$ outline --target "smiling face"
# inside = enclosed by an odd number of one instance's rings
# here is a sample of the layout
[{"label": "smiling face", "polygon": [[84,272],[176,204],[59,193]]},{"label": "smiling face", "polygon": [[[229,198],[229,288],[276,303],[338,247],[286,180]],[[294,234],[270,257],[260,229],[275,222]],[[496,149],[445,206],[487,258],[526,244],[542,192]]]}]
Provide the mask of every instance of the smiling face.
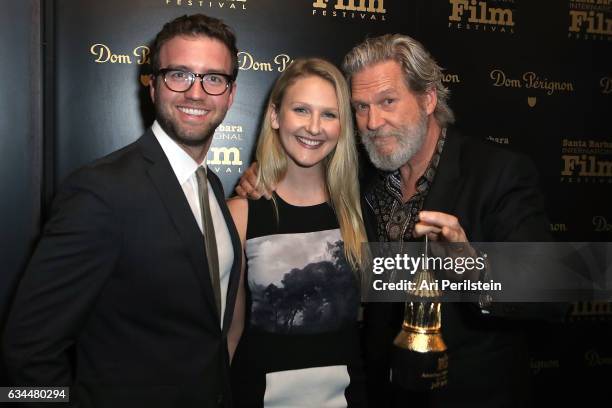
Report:
[{"label": "smiling face", "polygon": [[272,128],[278,131],[280,141],[287,156],[289,163],[302,167],[322,166],[325,158],[333,151],[337,144],[341,130],[337,97],[334,87],[330,82],[317,76],[306,76],[298,79],[286,89],[280,107],[273,107],[270,112]]},{"label": "smiling face", "polygon": [[[212,96],[205,93],[200,83],[197,79],[187,92],[175,92],[169,89],[164,83],[163,77],[158,76],[150,87],[150,94],[155,106],[157,120],[166,133],[179,144],[188,146],[209,147],[215,130],[222,121],[233,101],[235,90],[235,83],[222,95]],[[226,46],[218,40],[202,36],[191,37],[183,36],[177,36],[167,41],[160,49],[159,58],[161,68],[176,68],[197,73],[208,73],[212,72],[228,74],[232,73],[232,64],[230,52]]]},{"label": "smiling face", "polygon": [[388,171],[393,171],[404,165],[421,150],[427,132],[429,115],[433,112],[435,105],[431,95],[419,97],[407,87],[400,65],[394,61],[385,61],[364,68],[353,75],[351,83],[352,93],[352,102],[355,110],[356,120],[362,141],[372,162],[377,168]]}]

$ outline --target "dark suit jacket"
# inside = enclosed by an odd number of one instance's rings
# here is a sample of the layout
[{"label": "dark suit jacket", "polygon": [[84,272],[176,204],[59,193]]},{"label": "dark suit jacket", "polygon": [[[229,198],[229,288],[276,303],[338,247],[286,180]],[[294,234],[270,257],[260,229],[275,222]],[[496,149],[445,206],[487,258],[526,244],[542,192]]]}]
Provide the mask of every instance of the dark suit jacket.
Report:
[{"label": "dark suit jacket", "polygon": [[[450,213],[458,218],[470,242],[551,241],[542,196],[537,186],[537,172],[527,158],[492,145],[466,138],[454,132],[449,131],[434,181],[422,209]],[[449,383],[446,389],[426,396],[433,407],[515,407],[524,405],[528,391],[528,361],[525,337],[517,322],[483,315],[475,304],[444,303],[442,307],[442,335],[448,347],[449,361]],[[407,393],[398,394],[389,383],[389,363],[392,341],[399,331],[403,317],[403,304],[366,304],[365,315],[365,343],[371,401],[374,406],[388,406],[399,399],[404,400],[403,407],[410,399]],[[371,207],[364,199],[364,219],[370,241],[377,241],[376,220]],[[505,304],[493,309],[494,315],[520,317],[525,305]]]},{"label": "dark suit jacket", "polygon": [[77,171],[64,183],[54,202],[52,214],[20,285],[9,317],[4,340],[4,355],[15,385],[71,385],[71,399],[81,407],[204,407],[230,405],[228,354],[226,338],[232,316],[239,279],[241,252],[239,238],[226,205],[220,181],[210,170],[208,176],[229,230],[234,250],[234,260],[227,292],[227,303],[221,329],[208,270],[203,236],[168,160],[152,132],[148,130],[141,138],[132,144]]}]

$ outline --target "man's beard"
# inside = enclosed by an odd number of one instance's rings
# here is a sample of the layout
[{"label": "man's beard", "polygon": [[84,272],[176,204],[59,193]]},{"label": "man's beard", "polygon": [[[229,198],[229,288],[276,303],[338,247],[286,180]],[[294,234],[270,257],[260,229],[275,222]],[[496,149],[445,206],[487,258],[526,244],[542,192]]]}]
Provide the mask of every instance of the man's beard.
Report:
[{"label": "man's beard", "polygon": [[197,132],[189,132],[183,131],[177,123],[168,115],[166,113],[163,106],[159,104],[155,104],[156,118],[162,128],[167,134],[171,138],[178,143],[187,146],[195,147],[196,146],[200,146],[208,142],[213,136],[216,129],[222,121],[223,117],[216,123],[209,123],[201,130]]},{"label": "man's beard", "polygon": [[[385,171],[395,171],[405,164],[422,148],[427,130],[427,116],[424,111],[420,111],[417,123],[413,125],[406,125],[397,130],[387,132],[383,132],[379,130],[363,132],[360,132],[361,139],[371,161],[376,168]],[[382,154],[378,152],[376,144],[374,140],[375,136],[388,137],[393,137],[396,139],[398,146],[391,154]]]}]

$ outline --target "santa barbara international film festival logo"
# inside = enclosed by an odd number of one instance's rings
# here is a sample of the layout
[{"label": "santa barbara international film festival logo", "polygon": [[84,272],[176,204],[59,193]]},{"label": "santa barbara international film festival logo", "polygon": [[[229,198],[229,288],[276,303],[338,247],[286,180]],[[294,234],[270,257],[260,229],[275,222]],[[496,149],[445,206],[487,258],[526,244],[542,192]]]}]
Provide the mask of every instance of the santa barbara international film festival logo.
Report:
[{"label": "santa barbara international film festival logo", "polygon": [[612,162],[610,159],[612,156],[612,142],[596,140],[572,139],[563,139],[561,149],[561,182],[570,183],[612,184]]},{"label": "santa barbara international film festival logo", "polygon": [[583,40],[603,40],[612,41],[612,0],[569,0],[569,17],[568,38]]},{"label": "santa barbara international film festival logo", "polygon": [[215,1],[205,0],[161,0],[165,6],[176,7],[193,8],[216,9],[245,10],[247,9],[247,0],[219,0]]},{"label": "santa barbara international film festival logo", "polygon": [[575,88],[574,83],[570,81],[562,81],[549,79],[547,76],[531,71],[527,71],[518,75],[509,73],[499,68],[495,68],[490,71],[489,76],[492,87],[516,90],[521,90],[527,98],[527,103],[529,107],[534,108],[537,104],[539,95],[550,96],[558,94],[566,94],[574,92]]},{"label": "santa barbara international film festival logo", "polygon": [[570,320],[612,320],[612,303],[599,301],[578,301],[580,302],[573,302],[569,315]]},{"label": "santa barbara international film festival logo", "polygon": [[213,143],[209,150],[207,160],[207,164],[211,169],[217,173],[242,173],[242,168],[243,162],[241,157],[242,147],[232,146],[237,141],[240,145],[244,139],[244,130],[242,125],[224,124],[223,123],[215,131]]},{"label": "santa barbara international film festival logo", "polygon": [[449,6],[448,29],[465,30],[514,34],[515,22],[516,15],[515,0],[448,0]]},{"label": "santa barbara international film festival logo", "polygon": [[386,11],[384,4],[384,0],[314,0],[312,4],[312,15],[317,16],[368,21],[385,21]]}]

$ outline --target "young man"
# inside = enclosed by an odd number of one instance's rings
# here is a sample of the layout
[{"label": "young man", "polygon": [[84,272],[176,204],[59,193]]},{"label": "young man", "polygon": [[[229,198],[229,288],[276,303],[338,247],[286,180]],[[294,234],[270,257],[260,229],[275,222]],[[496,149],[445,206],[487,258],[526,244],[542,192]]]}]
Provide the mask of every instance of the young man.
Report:
[{"label": "young man", "polygon": [[63,185],[55,200],[52,213],[19,287],[4,337],[4,354],[15,385],[46,386],[70,386],[71,404],[81,407],[197,407],[230,406],[228,335],[239,278],[241,252],[239,240],[224,200],[221,182],[204,164],[214,132],[232,104],[236,89],[237,53],[234,34],[222,21],[202,15],[182,16],[166,24],[156,38],[152,53],[152,81],[149,90],[156,109],[156,121],[138,141],[75,172]]}]

